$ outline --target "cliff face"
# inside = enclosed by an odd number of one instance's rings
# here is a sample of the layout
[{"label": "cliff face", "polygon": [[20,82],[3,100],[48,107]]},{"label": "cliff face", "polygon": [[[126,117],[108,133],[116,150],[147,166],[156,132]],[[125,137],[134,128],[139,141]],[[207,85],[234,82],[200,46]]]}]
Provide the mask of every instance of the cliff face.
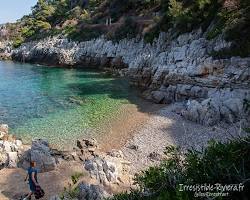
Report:
[{"label": "cliff face", "polygon": [[145,44],[143,40],[135,39],[128,40],[124,39],[117,43],[113,43],[102,38],[80,43],[71,42],[65,39],[55,38],[48,38],[44,40],[25,44],[12,52],[12,58],[19,61],[44,63],[49,64],[90,66],[120,68],[122,73],[126,72],[130,79],[132,84],[145,90],[144,95],[148,98],[158,103],[166,103],[183,102],[183,107],[179,112],[186,118],[199,123],[207,125],[212,125],[221,121],[225,121],[231,123],[241,120],[244,124],[248,124],[249,116],[249,108],[248,108],[250,97],[250,58],[233,57],[228,59],[214,59],[211,54],[229,46],[232,44],[226,42],[220,37],[210,41],[206,40],[202,31],[197,30],[190,33],[184,34],[173,40],[165,33],[160,34],[159,38],[152,44]]}]

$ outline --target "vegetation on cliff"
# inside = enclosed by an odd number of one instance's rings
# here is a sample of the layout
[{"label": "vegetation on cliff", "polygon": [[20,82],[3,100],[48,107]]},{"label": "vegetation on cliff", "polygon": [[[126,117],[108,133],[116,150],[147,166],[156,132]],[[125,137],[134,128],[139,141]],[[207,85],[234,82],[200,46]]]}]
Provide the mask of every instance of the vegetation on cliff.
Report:
[{"label": "vegetation on cliff", "polygon": [[140,34],[147,42],[151,42],[157,37],[161,31],[171,31],[173,38],[183,32],[187,32],[200,27],[206,32],[207,39],[212,39],[221,33],[224,34],[226,39],[233,42],[233,48],[224,50],[214,55],[221,57],[239,55],[245,57],[250,54],[250,37],[249,39],[250,25],[250,2],[247,0],[195,0],[191,1],[183,0],[104,0],[106,1],[96,0],[38,0],[37,4],[33,7],[30,15],[25,16],[16,23],[6,25],[9,33],[8,37],[14,41],[14,46],[16,47],[25,42],[59,34],[63,34],[72,39],[80,41],[89,40],[104,34],[109,39],[116,41],[128,37],[134,37]]}]

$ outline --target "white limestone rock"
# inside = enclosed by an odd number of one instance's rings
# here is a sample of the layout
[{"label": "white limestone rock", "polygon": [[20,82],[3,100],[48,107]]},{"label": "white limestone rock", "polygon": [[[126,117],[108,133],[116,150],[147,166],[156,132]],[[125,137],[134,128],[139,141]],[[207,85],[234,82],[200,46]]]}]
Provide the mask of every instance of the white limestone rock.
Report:
[{"label": "white limestone rock", "polygon": [[[250,72],[249,68],[250,64],[250,58],[233,57],[228,59],[215,59],[209,55],[214,51],[219,51],[230,47],[231,43],[224,40],[222,35],[210,41],[206,40],[205,36],[200,29],[180,35],[175,39],[171,39],[170,33],[161,33],[152,44],[146,44],[144,41],[137,38],[131,39],[124,39],[116,43],[107,40],[103,37],[98,38],[88,41],[77,43],[68,40],[64,38],[55,37],[47,38],[38,42],[32,42],[24,44],[13,52],[12,56],[18,60],[23,59],[29,61],[43,59],[46,61],[64,65],[72,65],[77,64],[82,65],[87,64],[101,65],[105,66],[110,64],[114,67],[121,68],[127,67],[126,74],[130,79],[132,84],[148,91],[149,96],[147,97],[158,103],[171,103],[177,101],[183,101],[196,99],[203,107],[200,111],[201,117],[191,117],[188,112],[196,112],[197,103],[192,102],[187,108],[187,116],[194,121],[199,123],[212,124],[224,120],[231,123],[241,119],[242,116],[246,116],[245,110],[242,110],[237,100],[231,100],[235,103],[232,109],[222,96],[226,94],[232,98],[237,97],[241,102],[245,99],[249,99]],[[215,121],[210,117],[215,113]],[[229,90],[236,90],[240,92],[238,93]],[[219,92],[212,93],[219,88]],[[161,89],[163,85],[166,89]],[[208,102],[204,99],[210,99]],[[221,113],[222,117],[218,117]],[[224,101],[224,104],[219,103]]]},{"label": "white limestone rock", "polygon": [[0,132],[7,134],[8,134],[8,130],[9,128],[7,124],[1,124],[0,127]]},{"label": "white limestone rock", "polygon": [[7,163],[8,161],[7,167],[10,168],[16,168],[17,167],[18,159],[18,153],[16,152],[8,152],[7,155],[8,159]]},{"label": "white limestone rock", "polygon": [[30,149],[23,154],[22,159],[20,163],[23,168],[27,168],[29,166],[29,162],[31,161],[35,161],[37,166],[36,166],[39,170],[41,172],[46,172],[54,170],[56,167],[57,166],[55,158],[52,155],[52,153],[48,143],[46,140],[38,139],[40,140],[33,140],[32,143],[31,149]]}]

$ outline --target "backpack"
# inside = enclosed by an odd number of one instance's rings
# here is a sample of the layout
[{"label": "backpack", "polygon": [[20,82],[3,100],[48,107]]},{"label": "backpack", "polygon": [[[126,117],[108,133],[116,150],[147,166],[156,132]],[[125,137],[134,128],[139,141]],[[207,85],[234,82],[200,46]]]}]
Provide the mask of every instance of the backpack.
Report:
[{"label": "backpack", "polygon": [[42,198],[45,194],[44,190],[39,186],[36,186],[36,189],[34,193],[36,199],[38,199]]}]

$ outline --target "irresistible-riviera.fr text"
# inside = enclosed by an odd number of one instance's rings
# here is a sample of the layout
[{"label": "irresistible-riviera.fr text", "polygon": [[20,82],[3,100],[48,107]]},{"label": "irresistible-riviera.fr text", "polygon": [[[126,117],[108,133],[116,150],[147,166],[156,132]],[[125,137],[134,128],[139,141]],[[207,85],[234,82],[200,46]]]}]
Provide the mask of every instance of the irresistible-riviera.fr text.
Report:
[{"label": "irresistible-riviera.fr text", "polygon": [[241,192],[244,190],[244,186],[243,183],[237,184],[224,184],[224,185],[219,183],[213,184],[208,184],[204,183],[206,184],[195,184],[193,185],[179,184],[179,191],[199,192]]}]

